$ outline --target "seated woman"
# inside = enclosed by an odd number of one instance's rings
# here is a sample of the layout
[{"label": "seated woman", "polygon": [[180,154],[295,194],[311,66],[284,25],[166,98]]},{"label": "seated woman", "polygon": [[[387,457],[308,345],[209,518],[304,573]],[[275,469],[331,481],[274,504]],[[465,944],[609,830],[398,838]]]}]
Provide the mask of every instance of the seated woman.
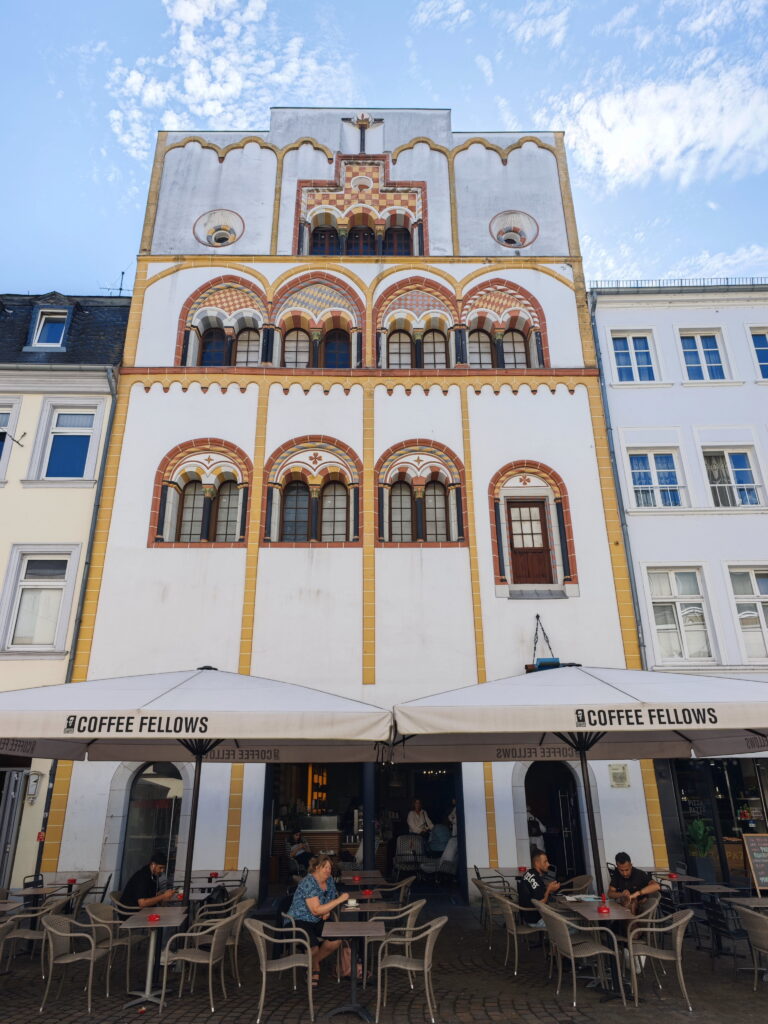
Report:
[{"label": "seated woman", "polygon": [[347,901],[349,897],[348,893],[337,894],[336,886],[332,876],[333,866],[332,858],[326,856],[316,856],[310,861],[308,874],[302,879],[296,890],[288,914],[296,920],[296,924],[308,935],[312,951],[312,987],[317,987],[320,975],[320,962],[337,950],[342,940],[324,940],[321,935],[323,925],[334,909]]}]

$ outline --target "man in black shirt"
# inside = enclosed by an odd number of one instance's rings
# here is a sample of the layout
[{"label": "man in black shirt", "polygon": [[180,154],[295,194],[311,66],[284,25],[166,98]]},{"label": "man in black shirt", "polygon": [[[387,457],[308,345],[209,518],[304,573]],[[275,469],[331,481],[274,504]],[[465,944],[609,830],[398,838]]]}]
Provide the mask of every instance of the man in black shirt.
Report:
[{"label": "man in black shirt", "polygon": [[120,899],[121,903],[129,907],[148,908],[167,903],[174,897],[175,893],[169,889],[159,893],[158,888],[159,877],[164,874],[166,867],[166,858],[162,851],[154,851],[148,864],[139,869],[129,880],[122,893]]},{"label": "man in black shirt", "polygon": [[542,876],[548,871],[550,866],[547,855],[543,850],[534,849],[531,854],[531,867],[523,876],[518,886],[519,902],[521,909],[521,917],[526,924],[533,927],[545,927],[538,911],[532,904],[533,899],[548,903],[550,896],[559,890],[561,884],[556,881],[546,881]]},{"label": "man in black shirt", "polygon": [[629,906],[636,908],[636,901],[654,893],[660,891],[660,884],[647,873],[633,866],[629,855],[625,852],[620,852],[615,855],[616,869],[611,875],[608,893],[609,897],[620,899]]}]

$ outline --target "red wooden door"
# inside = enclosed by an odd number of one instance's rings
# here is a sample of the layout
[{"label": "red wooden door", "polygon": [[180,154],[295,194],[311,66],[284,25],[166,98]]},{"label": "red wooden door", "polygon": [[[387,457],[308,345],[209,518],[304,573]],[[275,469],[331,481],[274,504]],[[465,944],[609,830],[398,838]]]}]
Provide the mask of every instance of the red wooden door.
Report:
[{"label": "red wooden door", "polygon": [[509,534],[511,553],[511,574],[513,583],[521,584],[542,583],[553,583],[550,544],[546,518],[545,501],[509,501],[507,505]]}]

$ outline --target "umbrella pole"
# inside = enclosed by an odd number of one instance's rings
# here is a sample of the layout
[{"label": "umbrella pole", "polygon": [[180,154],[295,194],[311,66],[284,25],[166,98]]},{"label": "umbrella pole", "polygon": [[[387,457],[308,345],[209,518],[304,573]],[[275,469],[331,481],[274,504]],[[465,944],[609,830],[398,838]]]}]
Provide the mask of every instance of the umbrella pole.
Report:
[{"label": "umbrella pole", "polygon": [[202,764],[202,754],[196,754],[192,796],[187,842],[183,889],[185,898],[188,899],[191,891],[191,877],[199,799],[199,795]]},{"label": "umbrella pole", "polygon": [[362,766],[363,772],[363,870],[373,870],[375,866],[375,763],[364,763]]},{"label": "umbrella pole", "polygon": [[587,759],[587,748],[580,743],[578,747],[584,789],[588,828],[589,832],[596,889],[598,895],[604,892],[602,872],[596,832],[596,827],[594,809],[592,798]]}]

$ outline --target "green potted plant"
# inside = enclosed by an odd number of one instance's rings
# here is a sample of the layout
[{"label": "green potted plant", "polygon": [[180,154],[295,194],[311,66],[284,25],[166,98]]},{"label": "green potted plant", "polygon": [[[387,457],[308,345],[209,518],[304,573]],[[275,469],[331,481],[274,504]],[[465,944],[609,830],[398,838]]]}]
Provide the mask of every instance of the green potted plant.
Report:
[{"label": "green potted plant", "polygon": [[688,823],[687,830],[687,835],[689,854],[692,865],[692,874],[696,875],[708,882],[713,882],[715,878],[715,866],[711,856],[715,841],[713,833],[709,822],[702,818],[695,818]]}]

